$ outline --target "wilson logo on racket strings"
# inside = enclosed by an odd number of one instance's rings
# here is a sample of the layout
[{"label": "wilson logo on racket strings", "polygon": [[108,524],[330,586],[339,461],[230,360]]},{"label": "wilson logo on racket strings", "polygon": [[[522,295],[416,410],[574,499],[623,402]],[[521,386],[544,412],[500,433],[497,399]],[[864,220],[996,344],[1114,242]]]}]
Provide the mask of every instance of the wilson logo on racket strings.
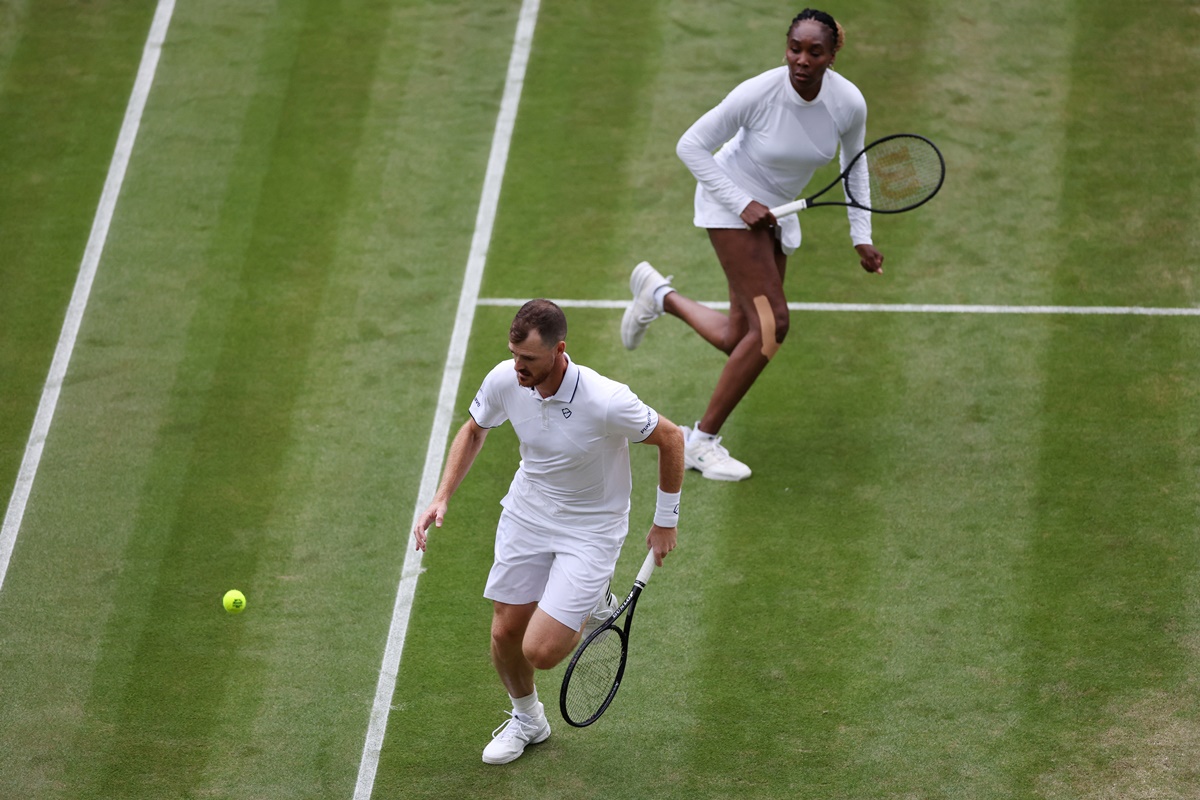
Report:
[{"label": "wilson logo on racket strings", "polygon": [[908,148],[904,147],[881,155],[871,160],[870,164],[879,182],[878,187],[882,194],[891,200],[902,200],[922,191],[922,185]]}]

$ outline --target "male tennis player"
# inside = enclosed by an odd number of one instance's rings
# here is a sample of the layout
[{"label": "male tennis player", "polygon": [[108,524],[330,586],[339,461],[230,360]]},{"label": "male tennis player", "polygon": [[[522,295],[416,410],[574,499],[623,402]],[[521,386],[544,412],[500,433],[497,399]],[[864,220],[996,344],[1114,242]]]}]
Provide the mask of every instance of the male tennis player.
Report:
[{"label": "male tennis player", "polygon": [[682,430],[643,402],[627,387],[573,362],[566,353],[567,318],[556,304],[542,299],[527,302],[514,317],[508,336],[513,358],[491,369],[471,404],[470,416],[452,441],[442,479],[433,500],[413,528],[417,549],[425,550],[430,524],[441,527],[450,499],[467,474],[490,429],[511,421],[519,440],[521,461],[502,506],[496,534],[495,558],[483,595],[494,603],[491,637],[491,659],[514,708],[483,751],[483,762],[503,765],[521,756],[526,746],[544,741],[552,733],[535,685],[535,669],[552,669],[576,648],[586,625],[600,623],[615,610],[608,586],[627,532],[632,483],[628,443],[633,440],[658,447],[658,500],[647,540],[658,565],[675,546],[684,463]]}]

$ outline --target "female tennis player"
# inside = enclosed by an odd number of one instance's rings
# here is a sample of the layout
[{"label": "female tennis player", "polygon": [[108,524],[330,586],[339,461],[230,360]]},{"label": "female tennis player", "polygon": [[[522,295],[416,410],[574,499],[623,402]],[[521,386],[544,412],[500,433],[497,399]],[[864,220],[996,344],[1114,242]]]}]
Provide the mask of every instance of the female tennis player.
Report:
[{"label": "female tennis player", "polygon": [[[681,426],[686,436],[685,463],[713,480],[739,481],[751,476],[751,468],[731,456],[719,437],[722,426],[782,344],[789,328],[789,312],[783,286],[787,260],[800,244],[800,226],[795,214],[778,221],[769,209],[797,198],[816,170],[830,162],[839,150],[842,169],[864,147],[867,110],[863,95],[850,81],[830,69],[845,39],[840,25],[826,12],[806,8],[791,21],[786,40],[785,64],[742,83],[687,130],[677,144],[677,154],[698,181],[694,203],[694,225],[705,229],[728,281],[730,310],[727,316],[682,295],[650,264],[643,262],[633,269],[630,284],[634,299],[622,322],[622,340],[628,350],[638,347],[649,324],[665,312],[679,318],[728,357],[704,413],[693,428]],[[872,245],[870,212],[848,207],[851,240],[863,269],[871,273],[882,273],[883,255]],[[849,176],[852,186],[867,185],[866,164]]]}]

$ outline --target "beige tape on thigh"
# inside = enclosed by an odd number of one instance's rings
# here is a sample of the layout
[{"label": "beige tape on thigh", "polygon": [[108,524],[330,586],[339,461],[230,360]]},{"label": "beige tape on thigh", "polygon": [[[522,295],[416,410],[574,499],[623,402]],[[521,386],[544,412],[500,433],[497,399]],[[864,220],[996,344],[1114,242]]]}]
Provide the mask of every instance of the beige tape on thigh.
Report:
[{"label": "beige tape on thigh", "polygon": [[780,345],[776,340],[774,315],[769,301],[766,296],[761,295],[755,297],[753,301],[758,314],[762,343],[762,354],[770,361],[779,349]]}]

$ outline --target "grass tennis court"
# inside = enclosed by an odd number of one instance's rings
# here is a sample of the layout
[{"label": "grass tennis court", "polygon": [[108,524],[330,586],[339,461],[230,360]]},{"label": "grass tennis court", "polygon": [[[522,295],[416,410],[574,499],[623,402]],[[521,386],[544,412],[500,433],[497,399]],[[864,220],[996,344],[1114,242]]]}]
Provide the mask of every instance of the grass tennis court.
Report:
[{"label": "grass tennis court", "polygon": [[[894,305],[1200,308],[1200,7],[1189,0],[1163,0],[1150,12],[1113,2],[861,2],[824,5],[848,30],[836,67],[862,89],[870,108],[868,138],[912,130],[939,142],[950,170],[943,193],[916,213],[875,220],[875,242],[888,258],[882,277],[859,270],[840,209],[806,211],[803,246],[789,264],[790,301],[880,306],[881,311],[797,310],[788,340],[721,434],[756,475],[741,485],[686,478],[679,545],[639,603],[627,680],[606,717],[583,731],[557,717],[558,669],[538,681],[555,735],[507,767],[485,767],[479,754],[508,704],[488,660],[489,605],[481,598],[501,498],[518,458],[510,427],[495,431],[425,555],[372,792],[374,798],[1180,799],[1200,794],[1200,316],[1048,313],[889,313]],[[0,796],[31,798],[353,798],[521,3],[387,0],[178,0],[77,342],[0,594]],[[779,64],[787,24],[801,6],[645,0],[542,0],[452,425],[457,428],[484,373],[504,357],[511,297],[568,300],[571,357],[627,384],[682,425],[698,418],[723,359],[676,320],[657,321],[635,353],[620,346],[620,309],[632,265],[647,258],[695,298],[724,301],[725,283],[703,233],[691,227],[692,180],[673,152],[680,133],[740,81]],[[153,1],[0,0],[0,498],[12,494],[156,7]],[[653,507],[653,450],[634,447],[634,518],[615,584],[631,583]],[[229,587],[246,592],[247,612],[230,618],[219,603]]]}]

